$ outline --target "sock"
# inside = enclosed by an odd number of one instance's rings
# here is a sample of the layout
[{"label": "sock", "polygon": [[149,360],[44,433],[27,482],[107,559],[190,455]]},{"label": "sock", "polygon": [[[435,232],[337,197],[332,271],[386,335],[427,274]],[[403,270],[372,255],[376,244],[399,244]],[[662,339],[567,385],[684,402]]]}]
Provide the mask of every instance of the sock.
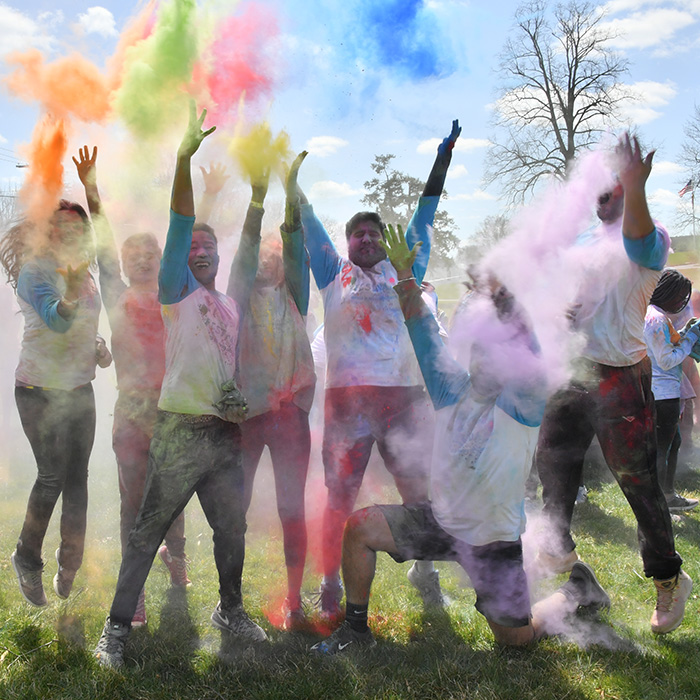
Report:
[{"label": "sock", "polygon": [[368,605],[356,605],[346,600],[346,620],[351,628],[352,629],[357,632],[364,632],[368,630]]}]

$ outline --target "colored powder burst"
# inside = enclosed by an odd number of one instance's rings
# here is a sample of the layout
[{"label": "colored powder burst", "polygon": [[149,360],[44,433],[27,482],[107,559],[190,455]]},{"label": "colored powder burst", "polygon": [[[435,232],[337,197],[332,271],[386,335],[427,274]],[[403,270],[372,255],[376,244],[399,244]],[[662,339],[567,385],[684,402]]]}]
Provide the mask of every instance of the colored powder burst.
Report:
[{"label": "colored powder burst", "polygon": [[281,172],[283,164],[291,159],[292,153],[290,147],[288,134],[283,131],[273,138],[270,127],[265,121],[253,127],[246,135],[235,135],[229,144],[229,152],[238,164],[243,174],[251,181],[257,180],[265,172]]},{"label": "colored powder burst", "polygon": [[217,37],[204,53],[202,62],[195,66],[193,77],[193,92],[200,86],[206,86],[209,95],[200,97],[200,102],[206,101],[212,122],[222,125],[235,119],[235,111],[244,94],[247,104],[269,93],[273,85],[273,66],[272,45],[278,34],[276,18],[267,9],[250,3],[241,14],[227,18],[216,27]]},{"label": "colored powder burst", "polygon": [[173,0],[160,6],[156,23],[151,34],[145,39],[126,49],[124,58],[125,72],[122,84],[115,96],[114,107],[134,136],[141,139],[150,139],[162,133],[170,123],[177,122],[184,109],[185,97],[184,86],[189,83],[193,66],[197,57],[196,10],[196,0]]}]

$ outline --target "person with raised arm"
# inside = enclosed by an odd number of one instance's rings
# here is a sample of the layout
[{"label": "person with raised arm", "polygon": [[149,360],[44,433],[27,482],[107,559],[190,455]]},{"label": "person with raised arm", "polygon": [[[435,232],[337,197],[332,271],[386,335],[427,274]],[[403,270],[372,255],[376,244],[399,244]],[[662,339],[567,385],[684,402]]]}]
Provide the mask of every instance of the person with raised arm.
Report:
[{"label": "person with raised arm", "polygon": [[[114,409],[112,441],[117,463],[120,495],[120,541],[123,554],[141,502],[146,479],[149,448],[157,416],[157,406],[165,368],[165,335],[158,294],[158,273],[162,252],[155,236],[151,233],[140,233],[129,236],[124,242],[121,251],[122,266],[128,285],[122,279],[119,259],[113,233],[104,209],[97,184],[97,146],[91,153],[85,145],[73,159],[84,188],[97,239],[97,258],[101,293],[112,331],[111,342],[117,376],[118,397]],[[169,569],[172,586],[185,587],[191,584],[187,574],[183,511],[175,520],[165,536],[165,544],[159,549],[159,555]],[[144,590],[142,589],[131,627],[144,626],[147,622]]]},{"label": "person with raised arm", "polygon": [[431,501],[399,505],[377,505],[354,512],[347,521],[343,537],[342,566],[347,598],[345,622],[329,637],[311,648],[321,654],[347,653],[376,644],[367,623],[370,594],[378,551],[388,552],[398,563],[411,559],[457,561],[468,574],[476,594],[476,609],[485,617],[498,643],[515,646],[527,644],[558,628],[557,624],[580,607],[596,610],[609,607],[609,598],[598,582],[591,567],[577,562],[568,581],[549,597],[531,608],[520,537],[525,528],[524,495],[544,406],[546,385],[537,342],[525,315],[507,289],[491,275],[480,275],[475,287],[478,321],[472,325],[469,372],[456,361],[440,336],[439,326],[424,300],[412,269],[422,244],[418,241],[410,250],[400,225],[395,233],[390,225],[382,245],[397,273],[396,290],[412,345],[436,413],[436,440],[430,475]]},{"label": "person with raised arm", "polygon": [[[396,274],[381,246],[384,224],[375,212],[358,212],[346,223],[348,258],[340,255],[310,205],[302,203],[302,219],[312,271],[324,302],[324,333],[327,356],[325,391],[325,420],[322,450],[328,499],[323,518],[323,578],[319,603],[322,618],[339,619],[342,588],[339,576],[342,532],[346,518],[352,512],[375,441],[405,504],[426,500],[428,492],[428,468],[432,442],[433,418],[393,287]],[[456,119],[449,136],[439,145],[433,166],[406,232],[411,243],[419,240],[424,244],[413,265],[414,276],[421,282],[429,260],[431,228],[451,158],[452,150],[461,131]],[[425,605],[444,605],[438,574],[430,562],[417,562],[408,573],[409,580],[418,590]],[[407,434],[412,436],[410,443],[403,439]]]},{"label": "person with raised arm", "polygon": [[[147,480],[143,499],[122,560],[115,596],[94,655],[102,665],[116,667],[123,665],[125,648],[139,595],[160,544],[168,528],[196,492],[213,533],[214,556],[219,577],[219,601],[212,615],[212,624],[243,641],[254,642],[266,640],[267,634],[249,618],[242,604],[241,581],[245,550],[245,521],[239,423],[245,418],[246,404],[235,382],[238,330],[252,279],[244,274],[228,289],[238,295],[234,299],[215,290],[219,261],[217,238],[210,226],[195,223],[195,213],[190,161],[202,142],[216,127],[202,131],[206,110],[198,117],[195,104],[191,101],[189,124],[178,151],[171,203],[170,223],[159,275],[159,293],[166,334],[166,371],[160,396],[158,417],[150,449]],[[267,188],[267,181],[253,184],[253,200],[248,215],[262,218],[262,204]]]}]

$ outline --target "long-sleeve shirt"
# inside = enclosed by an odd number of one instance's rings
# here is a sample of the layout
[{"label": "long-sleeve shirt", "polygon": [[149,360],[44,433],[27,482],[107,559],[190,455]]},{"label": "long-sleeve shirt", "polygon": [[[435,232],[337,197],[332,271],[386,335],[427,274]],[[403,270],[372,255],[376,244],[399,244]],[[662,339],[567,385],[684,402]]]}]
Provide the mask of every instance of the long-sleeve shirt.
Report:
[{"label": "long-sleeve shirt", "polygon": [[95,377],[97,329],[101,303],[94,280],[88,273],[80,295],[80,301],[75,316],[69,320],[63,318],[58,312],[58,305],[66,291],[65,279],[55,270],[60,265],[52,257],[41,257],[25,264],[20,271],[17,288],[18,300],[25,322],[19,361],[15,376],[18,385],[37,386],[54,389],[71,390],[89,382]]},{"label": "long-sleeve shirt", "polygon": [[[499,340],[497,352],[501,362],[517,366],[520,371],[504,373],[501,367],[489,367],[481,361],[471,374],[454,360],[441,338],[438,324],[421,298],[419,286],[412,282],[403,282],[396,287],[406,324],[428,391],[436,410],[436,436],[431,471],[431,498],[434,515],[441,527],[458,539],[477,546],[497,541],[517,541],[525,527],[524,486],[529,473],[545,404],[545,384],[538,360],[536,343],[521,322],[501,323],[494,312],[490,320]],[[483,353],[473,351],[472,356],[493,357],[493,348],[486,347]]]},{"label": "long-sleeve shirt", "polygon": [[[326,388],[354,386],[413,386],[421,383],[418,368],[393,287],[396,283],[396,272],[386,259],[369,268],[361,268],[339,254],[325,229],[310,205],[303,205],[302,219],[312,272],[324,301],[324,330],[327,353]],[[406,240],[411,247],[419,240],[424,243],[412,269],[416,279],[422,282],[429,259],[431,227],[439,200],[439,196],[421,197],[406,232]]]}]

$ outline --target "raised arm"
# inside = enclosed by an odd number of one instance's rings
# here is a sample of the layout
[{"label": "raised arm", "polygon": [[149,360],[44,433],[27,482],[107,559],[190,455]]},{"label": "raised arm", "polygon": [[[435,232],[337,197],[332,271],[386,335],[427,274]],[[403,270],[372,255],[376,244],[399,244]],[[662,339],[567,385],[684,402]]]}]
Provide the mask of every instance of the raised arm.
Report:
[{"label": "raised arm", "polygon": [[645,191],[645,185],[651,171],[654,151],[649,152],[643,159],[639,143],[636,137],[630,138],[629,133],[625,133],[618,142],[617,155],[619,166],[618,177],[623,188],[624,194],[624,202],[622,226],[622,231],[625,238],[634,240],[644,238],[654,231],[655,227],[648,208]]},{"label": "raised arm", "polygon": [[227,294],[235,300],[243,311],[247,310],[251,291],[257,272],[261,238],[261,228],[264,211],[263,207],[269,181],[269,170],[257,173],[250,173],[252,194],[238,247],[231,266]]},{"label": "raised arm", "polygon": [[423,280],[429,261],[431,245],[430,234],[439,199],[443,191],[446,175],[451,161],[452,151],[461,131],[458,120],[453,120],[451,133],[444,139],[438,147],[436,157],[421,197],[406,230],[406,240],[411,247],[420,240],[423,244],[413,265],[413,273],[419,285]]},{"label": "raised arm", "polygon": [[286,203],[285,208],[285,221],[281,228],[285,281],[287,288],[293,299],[301,315],[305,317],[308,311],[310,288],[310,269],[309,256],[305,246],[303,229],[301,223],[301,211],[300,196],[297,182],[299,169],[308,152],[304,151],[297,156],[290,169],[285,180]]},{"label": "raised arm", "polygon": [[202,166],[199,167],[202,174],[205,186],[202,198],[197,209],[197,221],[204,223],[210,222],[212,212],[219,194],[229,177],[226,173],[226,167],[220,163],[211,163],[208,171]]},{"label": "raised arm", "polygon": [[101,295],[107,311],[111,311],[126,288],[126,284],[122,280],[118,253],[112,230],[103,208],[97,185],[97,178],[96,161],[98,150],[95,145],[91,156],[88,147],[79,148],[79,159],[72,158],[77,170],[78,176],[84,187],[89,210],[96,235],[97,247],[96,247]]},{"label": "raised arm", "polygon": [[188,261],[192,238],[192,226],[194,222],[194,203],[191,173],[191,159],[205,137],[214,132],[215,126],[203,132],[202,125],[206,116],[206,108],[198,118],[195,102],[191,100],[189,123],[178,151],[172,194],[170,223],[160,268],[159,283],[159,298],[162,304],[173,304],[189,295],[199,285],[188,267]]}]

